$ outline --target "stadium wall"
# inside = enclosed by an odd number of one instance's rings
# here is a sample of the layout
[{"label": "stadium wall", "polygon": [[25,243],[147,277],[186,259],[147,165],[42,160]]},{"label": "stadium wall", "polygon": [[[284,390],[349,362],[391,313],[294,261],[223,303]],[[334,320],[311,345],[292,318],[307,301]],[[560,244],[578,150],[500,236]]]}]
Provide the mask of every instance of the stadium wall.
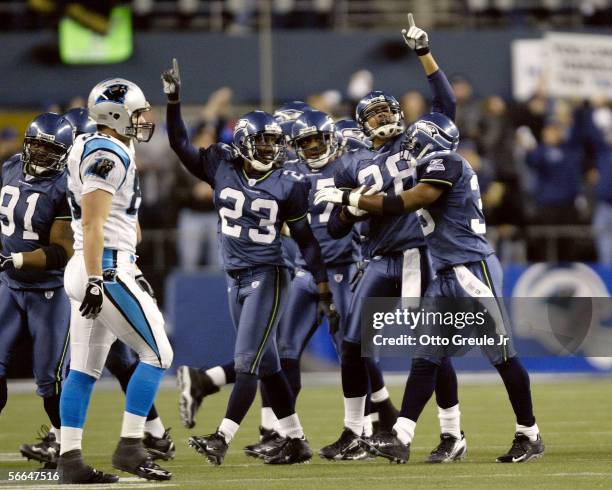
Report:
[{"label": "stadium wall", "polygon": [[[51,30],[21,33],[5,33],[1,35],[0,69],[3,76],[0,105],[11,107],[37,107],[45,103],[66,101],[77,95],[86,95],[89,88],[102,79],[114,76],[124,77],[139,83],[154,105],[164,103],[159,80],[160,72],[168,67],[173,56],[180,60],[184,85],[183,98],[186,103],[203,103],[212,91],[223,85],[232,86],[239,104],[259,101],[259,56],[257,35],[240,36],[187,32],[136,33],[134,54],[129,61],[115,65],[77,66],[62,65],[57,54],[57,34]],[[359,32],[343,33],[319,31],[278,32],[273,37],[274,75],[274,92],[277,100],[290,100],[328,89],[344,90],[352,73],[365,67],[375,73],[376,87],[398,94],[411,89],[428,90],[417,59],[406,49],[398,32]],[[510,43],[514,39],[540,38],[543,33],[536,30],[481,30],[475,31],[437,31],[431,33],[433,53],[448,74],[461,73],[472,81],[479,95],[498,94],[509,97],[511,93]]]},{"label": "stadium wall", "polygon": [[[233,351],[234,331],[227,306],[226,285],[223,273],[174,273],[167,278],[166,313],[175,353],[175,366],[184,364],[203,367],[211,366],[231,360]],[[542,309],[550,298],[558,297],[560,285],[565,293],[582,295],[586,290],[590,296],[608,296],[612,288],[612,267],[574,263],[562,265],[536,264],[529,266],[509,266],[505,270],[504,298],[518,297],[523,298],[534,292],[542,296]],[[531,370],[545,372],[612,372],[612,355],[608,357],[587,358],[582,356],[572,357],[554,357],[540,339],[528,332],[522,332],[520,336],[515,334],[514,339],[518,352],[530,353],[530,357],[523,357],[524,364]],[[312,356],[326,362],[337,362],[337,356],[325,326],[321,326],[311,340],[308,351]],[[454,362],[459,369],[474,371],[491,369],[487,361],[479,357],[458,358]],[[384,370],[406,371],[409,367],[409,359],[381,359]],[[599,333],[608,343],[612,343],[612,312],[602,322]],[[508,308],[512,316],[512,304],[507,302]]]}]

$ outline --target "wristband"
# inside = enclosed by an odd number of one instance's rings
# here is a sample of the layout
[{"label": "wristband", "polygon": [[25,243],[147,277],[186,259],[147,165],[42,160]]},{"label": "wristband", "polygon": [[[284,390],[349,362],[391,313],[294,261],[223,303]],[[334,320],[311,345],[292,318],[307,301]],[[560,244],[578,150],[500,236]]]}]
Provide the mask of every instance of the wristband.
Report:
[{"label": "wristband", "polygon": [[418,56],[422,56],[426,55],[430,53],[430,49],[427,45],[426,47],[416,49],[415,52],[417,55]]},{"label": "wristband", "polygon": [[16,269],[21,269],[23,265],[23,254],[21,253],[12,253],[11,256],[13,263],[13,267]]}]

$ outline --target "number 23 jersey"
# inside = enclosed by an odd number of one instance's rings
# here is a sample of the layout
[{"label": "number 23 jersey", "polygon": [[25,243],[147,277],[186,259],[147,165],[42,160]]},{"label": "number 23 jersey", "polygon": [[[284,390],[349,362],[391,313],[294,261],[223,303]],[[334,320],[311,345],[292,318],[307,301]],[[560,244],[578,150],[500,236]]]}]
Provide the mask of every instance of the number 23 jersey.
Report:
[{"label": "number 23 jersey", "polygon": [[68,195],[73,218],[72,227],[74,234],[74,250],[83,250],[83,237],[81,217],[81,204],[82,196],[96,190],[103,190],[113,195],[109,216],[104,225],[104,247],[135,254],[137,242],[137,218],[141,197],[138,173],[135,165],[133,148],[125,145],[115,138],[99,133],[82,135],[76,138],[68,156]]},{"label": "number 23 jersey", "polygon": [[446,190],[433,204],[417,211],[434,269],[439,270],[452,266],[479,261],[494,253],[485,236],[486,228],[477,176],[468,162],[455,152],[436,152],[419,161],[416,171],[416,181],[441,187]]},{"label": "number 23 jersey", "polygon": [[227,271],[260,265],[274,265],[285,266],[282,253],[280,231],[283,223],[307,218],[309,184],[302,176],[289,174],[282,169],[273,169],[257,178],[248,177],[243,168],[243,162],[228,145],[216,144],[204,149],[200,149],[201,177],[213,187],[215,204],[221,223],[221,240],[224,266]]}]

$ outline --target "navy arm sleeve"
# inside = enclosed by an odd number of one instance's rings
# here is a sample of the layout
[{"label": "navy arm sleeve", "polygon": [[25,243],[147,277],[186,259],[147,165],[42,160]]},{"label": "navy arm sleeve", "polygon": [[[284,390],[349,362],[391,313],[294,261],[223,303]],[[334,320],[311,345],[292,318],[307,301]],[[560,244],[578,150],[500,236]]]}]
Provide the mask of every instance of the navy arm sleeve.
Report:
[{"label": "navy arm sleeve", "polygon": [[456,112],[456,98],[452,88],[446,76],[443,71],[440,69],[428,76],[428,80],[432,94],[432,112],[439,112],[445,115],[454,121]]},{"label": "navy arm sleeve", "polygon": [[[350,233],[353,227],[353,222],[343,220],[340,216],[343,207],[336,204],[333,208],[327,223],[327,230],[331,237],[335,239],[339,239]],[[334,184],[336,188],[343,189],[351,189],[358,187],[358,183],[352,176],[350,167],[348,166],[341,171],[335,174],[334,179]]]},{"label": "navy arm sleeve", "polygon": [[308,223],[307,219],[304,218],[299,220],[286,222],[291,232],[291,236],[298,245],[305,261],[307,270],[312,274],[316,284],[328,281],[326,269],[322,256],[319,244],[316,239]]},{"label": "navy arm sleeve", "polygon": [[203,148],[198,149],[192,145],[189,139],[186,128],[181,116],[180,107],[180,103],[175,104],[167,104],[167,122],[169,139],[170,145],[179,158],[182,163],[192,174],[200,179],[205,181],[214,187],[214,177],[219,166],[223,160],[230,160],[235,157],[230,146],[223,144],[215,144],[205,149]]},{"label": "navy arm sleeve", "polygon": [[452,188],[457,181],[462,177],[463,169],[462,160],[457,156],[451,154],[443,158],[434,158],[423,164],[417,167],[417,181],[447,188]]}]

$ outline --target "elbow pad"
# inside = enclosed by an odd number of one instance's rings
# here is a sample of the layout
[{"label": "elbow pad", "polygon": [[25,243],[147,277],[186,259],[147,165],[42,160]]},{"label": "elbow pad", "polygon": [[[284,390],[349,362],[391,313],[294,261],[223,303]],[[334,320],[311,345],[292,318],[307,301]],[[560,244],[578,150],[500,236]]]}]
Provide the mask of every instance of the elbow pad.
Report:
[{"label": "elbow pad", "polygon": [[66,251],[60,244],[53,243],[48,246],[42,248],[46,256],[46,270],[53,270],[60,269],[66,266],[68,260],[68,256]]}]

